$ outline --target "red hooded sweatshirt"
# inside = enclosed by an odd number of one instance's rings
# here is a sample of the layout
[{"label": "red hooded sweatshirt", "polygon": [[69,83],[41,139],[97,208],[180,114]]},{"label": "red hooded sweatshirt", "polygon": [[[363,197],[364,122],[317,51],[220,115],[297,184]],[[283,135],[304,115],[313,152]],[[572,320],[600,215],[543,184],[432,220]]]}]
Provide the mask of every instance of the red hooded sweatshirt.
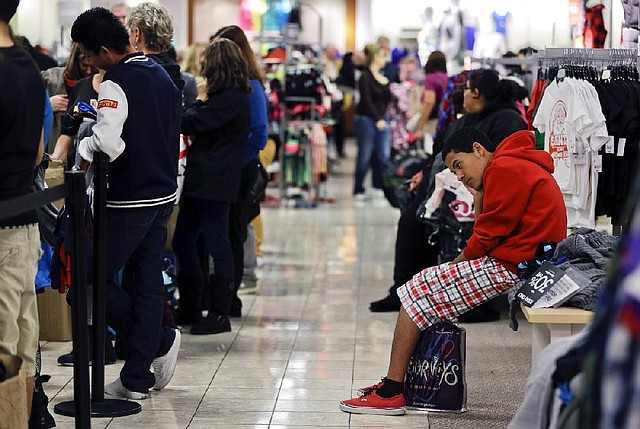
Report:
[{"label": "red hooded sweatshirt", "polygon": [[561,242],[567,235],[566,207],[560,190],[552,174],[554,166],[551,156],[544,151],[535,149],[535,139],[531,131],[520,131],[511,135],[499,144],[484,172],[483,179],[484,194],[481,214],[476,220],[473,233],[464,250],[464,255],[469,259],[475,259],[487,255],[496,259],[512,272],[517,272],[517,266],[520,262],[533,258],[538,245],[543,241]]}]

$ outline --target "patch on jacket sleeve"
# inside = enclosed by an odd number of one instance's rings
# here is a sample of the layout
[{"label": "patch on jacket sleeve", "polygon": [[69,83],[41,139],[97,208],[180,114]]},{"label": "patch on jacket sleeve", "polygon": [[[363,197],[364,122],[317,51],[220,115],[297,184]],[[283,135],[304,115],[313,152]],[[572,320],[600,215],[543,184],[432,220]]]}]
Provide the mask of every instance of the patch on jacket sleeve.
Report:
[{"label": "patch on jacket sleeve", "polygon": [[98,103],[98,109],[103,108],[114,108],[114,109],[118,107],[118,101],[111,99],[100,99]]}]

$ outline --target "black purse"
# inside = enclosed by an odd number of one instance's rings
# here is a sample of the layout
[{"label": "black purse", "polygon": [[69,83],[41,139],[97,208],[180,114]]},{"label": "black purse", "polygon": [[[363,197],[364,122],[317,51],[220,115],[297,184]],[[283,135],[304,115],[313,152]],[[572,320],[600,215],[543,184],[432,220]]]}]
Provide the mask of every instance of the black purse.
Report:
[{"label": "black purse", "polygon": [[270,175],[258,160],[256,163],[257,172],[255,180],[252,184],[249,190],[249,202],[253,204],[259,203],[263,198],[265,194],[267,185],[270,180]]}]

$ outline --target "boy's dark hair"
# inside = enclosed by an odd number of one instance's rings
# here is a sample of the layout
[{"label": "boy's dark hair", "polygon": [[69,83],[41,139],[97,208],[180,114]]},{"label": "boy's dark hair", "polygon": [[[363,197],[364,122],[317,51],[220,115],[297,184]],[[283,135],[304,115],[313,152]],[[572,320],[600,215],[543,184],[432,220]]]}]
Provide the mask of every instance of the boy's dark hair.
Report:
[{"label": "boy's dark hair", "polygon": [[100,52],[100,47],[104,46],[112,50],[121,55],[126,53],[126,49],[129,44],[129,35],[127,31],[116,16],[109,10],[101,7],[97,7],[88,10],[79,15],[73,24],[71,31],[71,37],[74,42],[80,43],[86,48],[97,54]]},{"label": "boy's dark hair", "polygon": [[8,24],[15,14],[17,10],[20,0],[2,0],[0,3],[0,21],[4,22],[4,23]]},{"label": "boy's dark hair", "polygon": [[479,129],[474,127],[463,127],[455,132],[444,142],[442,152],[443,161],[450,152],[463,153],[473,153],[473,144],[477,142],[483,146],[488,151],[493,153],[497,146],[492,142],[486,134]]}]

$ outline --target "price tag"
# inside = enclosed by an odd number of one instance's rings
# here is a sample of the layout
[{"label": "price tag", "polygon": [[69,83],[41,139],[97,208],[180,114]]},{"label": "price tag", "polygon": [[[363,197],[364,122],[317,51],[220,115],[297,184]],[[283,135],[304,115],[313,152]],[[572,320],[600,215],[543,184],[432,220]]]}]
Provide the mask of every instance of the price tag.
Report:
[{"label": "price tag", "polygon": [[564,271],[549,262],[545,262],[533,275],[530,279],[521,286],[516,295],[517,297],[525,306],[532,307],[545,296],[550,289],[559,281],[561,277],[565,275]]},{"label": "price tag", "polygon": [[625,152],[626,140],[626,138],[620,138],[618,142],[618,146],[617,155],[619,157],[623,157]]},{"label": "price tag", "polygon": [[573,164],[576,165],[586,165],[588,160],[588,154],[584,151],[584,147],[582,144],[578,144],[575,151],[573,153],[572,151],[573,160]]},{"label": "price tag", "polygon": [[615,138],[616,137],[610,136],[609,136],[608,140],[605,146],[605,153],[609,154],[613,154],[615,150],[615,144],[614,146]]},{"label": "price tag", "polygon": [[601,154],[599,153],[595,153],[594,151],[593,156],[593,160],[592,164],[595,172],[597,173],[601,173],[602,171],[602,161],[603,159]]}]

